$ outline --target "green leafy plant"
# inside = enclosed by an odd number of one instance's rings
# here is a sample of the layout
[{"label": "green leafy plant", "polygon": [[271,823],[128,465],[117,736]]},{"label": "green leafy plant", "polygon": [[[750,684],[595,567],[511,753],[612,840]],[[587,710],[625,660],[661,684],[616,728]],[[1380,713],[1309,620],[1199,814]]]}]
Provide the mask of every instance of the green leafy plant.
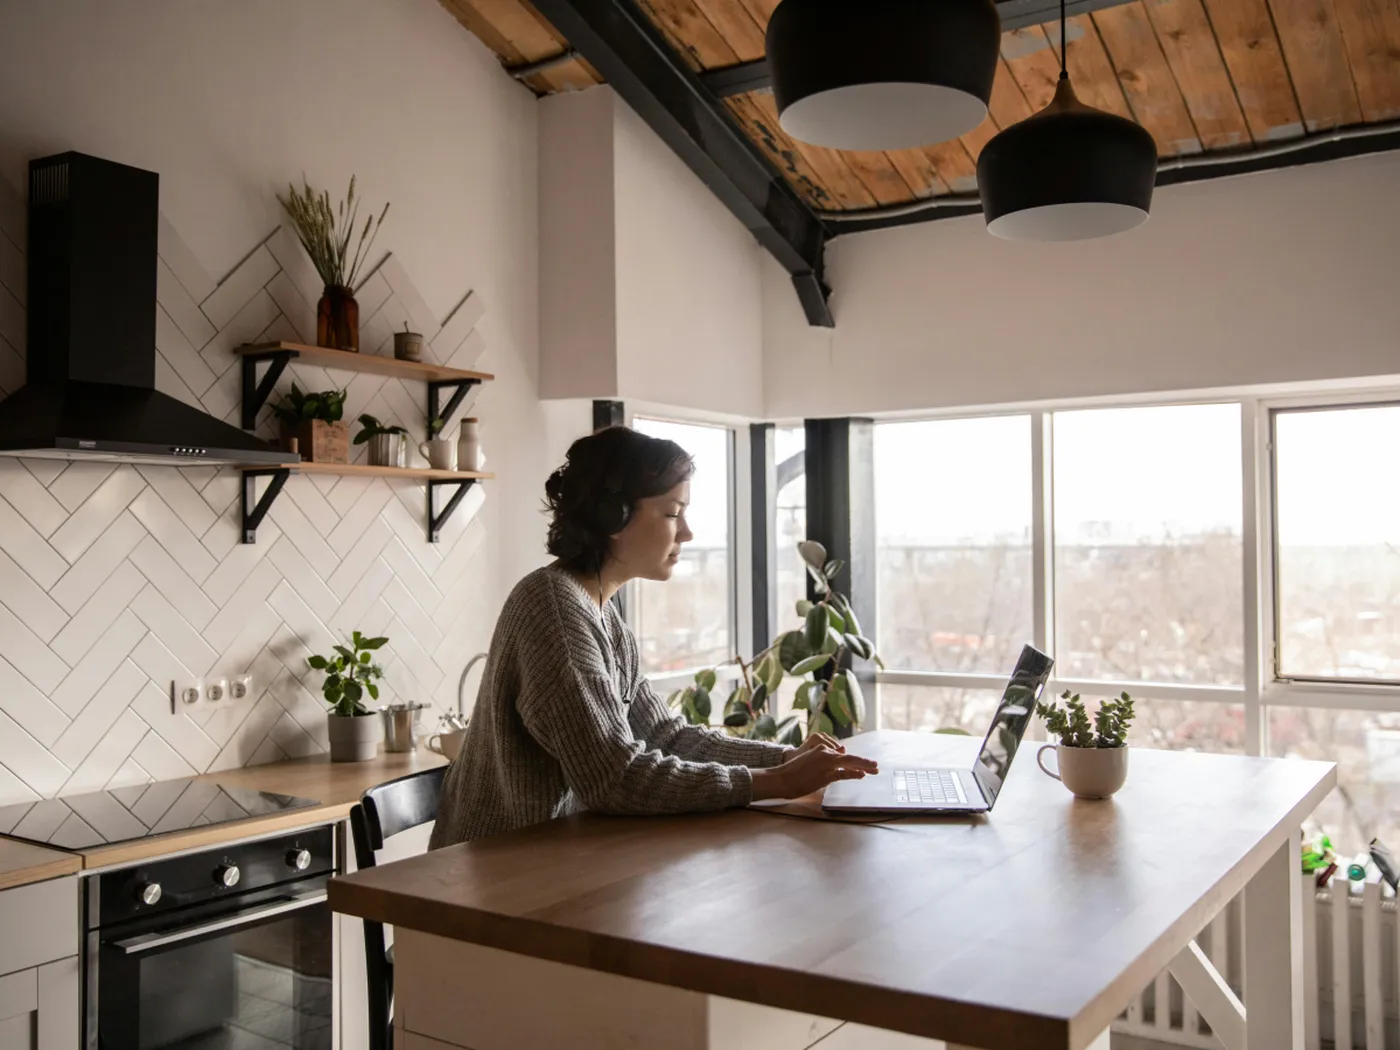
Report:
[{"label": "green leafy plant", "polygon": [[429,437],[434,438],[438,437],[445,426],[446,422],[442,417],[434,417],[428,421],[427,428]]},{"label": "green leafy plant", "polygon": [[303,392],[294,381],[290,390],[274,408],[275,415],[290,427],[309,420],[320,420],[332,423],[342,421],[348,391],[343,389],[318,392]]},{"label": "green leafy plant", "polygon": [[390,207],[387,202],[377,218],[370,214],[352,251],[351,242],[358,219],[359,202],[355,195],[355,177],[351,176],[347,197],[333,208],[327,191],[316,192],[305,181],[301,191],[290,185],[287,197],[277,196],[302,244],[326,287],[352,288]]},{"label": "green leafy plant", "polygon": [[1134,715],[1133,701],[1128,693],[1123,692],[1118,699],[1103,701],[1091,720],[1079,695],[1066,690],[1059,699],[1065,701],[1063,708],[1053,702],[1036,702],[1036,713],[1046,721],[1047,730],[1056,735],[1064,746],[1084,748],[1117,748],[1125,746],[1128,730]]},{"label": "green leafy plant", "polygon": [[401,426],[384,424],[371,414],[363,414],[358,417],[358,422],[362,428],[353,439],[353,444],[358,445],[368,442],[372,437],[383,434],[392,434],[407,435],[407,430]]},{"label": "green leafy plant", "polygon": [[373,661],[372,653],[387,643],[387,637],[365,637],[358,631],[353,631],[350,646],[336,645],[331,656],[314,655],[308,658],[309,667],[324,672],[323,695],[333,714],[344,717],[363,716],[371,713],[361,702],[366,693],[374,700],[379,699],[379,687],[374,683],[383,677],[383,669]]},{"label": "green leafy plant", "polygon": [[[736,664],[741,676],[723,703],[722,723],[731,735],[798,746],[809,732],[833,733],[836,726],[857,727],[865,715],[863,692],[851,666],[853,658],[873,661],[884,668],[872,642],[861,633],[860,624],[847,598],[831,586],[844,564],[838,560],[829,560],[824,546],[814,541],[802,541],[797,546],[819,596],[816,601],[799,600],[796,609],[803,626],[780,635],[771,646],[749,661],[737,656],[723,665]],[[692,724],[710,724],[718,678],[718,667],[697,672],[693,685],[673,693],[667,701]],[[786,675],[800,679],[793,705],[794,713],[778,720],[769,705]]]}]

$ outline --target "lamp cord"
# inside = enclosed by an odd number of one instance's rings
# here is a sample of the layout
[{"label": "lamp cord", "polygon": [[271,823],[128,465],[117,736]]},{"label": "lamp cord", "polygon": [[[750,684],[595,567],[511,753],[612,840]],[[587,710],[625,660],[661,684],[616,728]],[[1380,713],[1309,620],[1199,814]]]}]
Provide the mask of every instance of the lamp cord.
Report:
[{"label": "lamp cord", "polygon": [[1066,0],[1060,0],[1060,32],[1061,40],[1060,55],[1061,61],[1060,80],[1068,80],[1066,61],[1067,57],[1066,14]]}]

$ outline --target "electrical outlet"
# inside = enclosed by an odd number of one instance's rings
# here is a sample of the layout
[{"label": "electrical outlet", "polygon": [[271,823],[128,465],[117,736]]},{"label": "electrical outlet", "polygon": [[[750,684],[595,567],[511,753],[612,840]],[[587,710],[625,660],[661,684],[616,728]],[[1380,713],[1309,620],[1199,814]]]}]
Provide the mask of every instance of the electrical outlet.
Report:
[{"label": "electrical outlet", "polygon": [[205,683],[205,694],[209,702],[216,704],[220,703],[227,699],[229,694],[228,680],[221,678]]},{"label": "electrical outlet", "polygon": [[230,679],[230,698],[236,701],[247,699],[251,695],[253,687],[253,676],[249,674],[243,674]]},{"label": "electrical outlet", "polygon": [[172,682],[172,713],[177,713],[197,707],[205,700],[205,692],[203,680],[198,679],[193,680],[178,681]]}]

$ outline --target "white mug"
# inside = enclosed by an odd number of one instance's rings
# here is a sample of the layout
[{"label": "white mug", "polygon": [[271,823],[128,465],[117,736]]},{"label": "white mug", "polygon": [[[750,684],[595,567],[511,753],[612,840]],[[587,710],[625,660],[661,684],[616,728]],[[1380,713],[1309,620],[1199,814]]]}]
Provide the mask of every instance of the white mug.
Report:
[{"label": "white mug", "polygon": [[[1076,797],[1084,799],[1108,799],[1123,786],[1127,776],[1129,751],[1128,747],[1106,748],[1083,748],[1052,744],[1045,744],[1039,749],[1036,760],[1042,771],[1065,785]],[[1047,751],[1055,751],[1058,773],[1046,767],[1042,759]]]},{"label": "white mug", "polygon": [[429,749],[445,757],[450,761],[454,761],[460,752],[467,730],[463,729],[445,733],[435,734],[429,740],[427,745]]},{"label": "white mug", "polygon": [[428,462],[432,469],[452,471],[456,469],[457,457],[457,443],[449,439],[438,438],[419,443],[419,451]]}]

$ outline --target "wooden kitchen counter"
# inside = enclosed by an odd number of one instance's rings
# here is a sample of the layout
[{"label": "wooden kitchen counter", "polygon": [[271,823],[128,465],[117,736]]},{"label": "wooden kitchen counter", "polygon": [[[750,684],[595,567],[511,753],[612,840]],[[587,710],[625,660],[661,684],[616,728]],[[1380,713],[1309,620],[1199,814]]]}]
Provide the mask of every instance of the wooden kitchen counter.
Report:
[{"label": "wooden kitchen counter", "polygon": [[[318,805],[245,820],[196,828],[115,845],[91,847],[76,852],[83,868],[107,867],[293,828],[337,821],[346,817],[365,790],[387,780],[447,764],[445,759],[421,745],[415,752],[382,753],[370,762],[333,763],[324,755],[206,774],[199,779],[230,787],[315,799]],[[6,849],[20,843],[2,840]]]},{"label": "wooden kitchen counter", "polygon": [[50,849],[17,840],[0,838],[0,891],[78,872],[82,866],[81,858],[71,853]]},{"label": "wooden kitchen counter", "polygon": [[[1105,1030],[1127,1003],[1191,945],[1191,940],[1230,899],[1248,886],[1258,904],[1246,937],[1258,995],[1291,1016],[1287,970],[1295,893],[1298,827],[1336,782],[1331,763],[1133,750],[1128,784],[1112,801],[1081,802],[1036,769],[1033,745],[1026,746],[990,818],[916,818],[873,825],[780,816],[750,810],[672,818],[577,816],[337,878],[329,890],[334,910],[397,926],[399,964],[430,983],[407,1000],[399,1022],[407,1032],[478,1049],[492,1044],[487,1034],[453,1030],[465,1018],[510,1004],[475,1001],[474,975],[448,965],[457,957],[489,976],[492,958],[581,975],[592,995],[637,996],[637,988],[676,989],[998,1050],[1067,1050],[1107,1044]],[[850,741],[852,749],[883,761],[959,757],[970,764],[977,741],[877,731]],[[1266,1002],[1251,1035],[1273,1040],[1281,1025]],[[526,1004],[492,1030],[544,1024]]]}]

